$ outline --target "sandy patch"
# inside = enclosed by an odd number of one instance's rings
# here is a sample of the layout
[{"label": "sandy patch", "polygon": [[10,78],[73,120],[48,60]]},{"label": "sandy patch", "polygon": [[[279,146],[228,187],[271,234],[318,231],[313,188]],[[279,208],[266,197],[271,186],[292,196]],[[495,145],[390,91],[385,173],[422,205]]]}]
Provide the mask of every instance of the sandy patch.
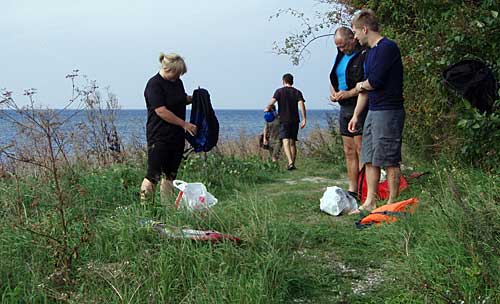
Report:
[{"label": "sandy patch", "polygon": [[297,180],[283,180],[284,183],[291,185],[295,185],[299,183],[299,182],[304,183],[324,184],[328,184],[330,186],[341,186],[348,184],[348,180],[346,179],[330,179],[322,177],[304,177],[304,178]]}]

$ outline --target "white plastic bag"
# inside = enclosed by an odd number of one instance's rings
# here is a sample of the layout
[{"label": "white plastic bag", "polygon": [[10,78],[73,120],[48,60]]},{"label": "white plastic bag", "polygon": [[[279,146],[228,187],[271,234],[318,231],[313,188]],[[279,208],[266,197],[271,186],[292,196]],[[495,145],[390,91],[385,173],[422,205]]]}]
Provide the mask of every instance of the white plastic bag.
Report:
[{"label": "white plastic bag", "polygon": [[174,180],[173,183],[174,186],[182,192],[178,195],[181,197],[181,204],[189,210],[192,211],[206,211],[218,202],[218,201],[212,194],[208,192],[204,184],[200,183],[187,183],[181,180]]},{"label": "white plastic bag", "polygon": [[387,174],[385,170],[383,169],[381,169],[380,174],[380,178],[379,182],[384,182],[386,179],[387,178]]},{"label": "white plastic bag", "polygon": [[337,186],[327,187],[327,189],[320,200],[320,210],[327,213],[331,215],[337,216],[343,213],[347,213],[358,208],[357,202],[355,198],[350,195],[345,191]]}]

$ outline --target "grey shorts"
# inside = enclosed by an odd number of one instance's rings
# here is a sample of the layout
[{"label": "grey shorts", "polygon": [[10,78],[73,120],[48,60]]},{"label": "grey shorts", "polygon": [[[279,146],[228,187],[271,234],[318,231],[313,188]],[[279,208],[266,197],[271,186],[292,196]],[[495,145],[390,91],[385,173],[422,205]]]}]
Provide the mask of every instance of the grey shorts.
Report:
[{"label": "grey shorts", "polygon": [[403,108],[400,110],[369,111],[364,124],[362,143],[362,163],[370,163],[374,166],[379,167],[399,167],[401,160],[402,135],[405,118],[405,112]]}]

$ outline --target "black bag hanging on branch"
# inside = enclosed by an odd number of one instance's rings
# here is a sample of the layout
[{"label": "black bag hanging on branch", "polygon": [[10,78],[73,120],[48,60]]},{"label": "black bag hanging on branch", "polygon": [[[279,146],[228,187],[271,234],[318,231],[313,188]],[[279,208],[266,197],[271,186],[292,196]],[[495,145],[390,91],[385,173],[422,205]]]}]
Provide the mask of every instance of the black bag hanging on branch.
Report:
[{"label": "black bag hanging on branch", "polygon": [[487,65],[480,61],[476,60],[464,60],[450,66],[444,70],[442,75],[446,86],[459,94],[469,102],[482,113],[492,113],[495,101],[499,99],[498,92],[499,85],[493,74],[492,70]]}]

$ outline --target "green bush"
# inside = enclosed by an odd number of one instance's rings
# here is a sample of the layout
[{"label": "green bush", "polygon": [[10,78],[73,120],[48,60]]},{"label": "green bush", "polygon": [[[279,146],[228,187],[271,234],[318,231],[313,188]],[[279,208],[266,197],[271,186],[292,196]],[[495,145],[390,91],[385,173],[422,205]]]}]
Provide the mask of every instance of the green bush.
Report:
[{"label": "green bush", "polygon": [[500,174],[500,155],[498,152],[500,149],[500,125],[500,113],[494,113],[490,115],[485,114],[481,114],[471,108],[458,123],[461,133],[464,137],[462,140],[462,146],[460,150],[461,156],[463,160],[491,172]]}]

